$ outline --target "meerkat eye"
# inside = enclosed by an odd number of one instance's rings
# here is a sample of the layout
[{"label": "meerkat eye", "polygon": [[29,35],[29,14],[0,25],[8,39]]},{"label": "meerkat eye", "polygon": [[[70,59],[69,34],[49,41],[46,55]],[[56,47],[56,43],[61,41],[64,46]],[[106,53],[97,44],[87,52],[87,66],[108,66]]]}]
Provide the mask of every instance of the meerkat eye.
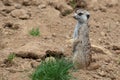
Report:
[{"label": "meerkat eye", "polygon": [[80,16],[84,14],[82,13],[77,14]]}]

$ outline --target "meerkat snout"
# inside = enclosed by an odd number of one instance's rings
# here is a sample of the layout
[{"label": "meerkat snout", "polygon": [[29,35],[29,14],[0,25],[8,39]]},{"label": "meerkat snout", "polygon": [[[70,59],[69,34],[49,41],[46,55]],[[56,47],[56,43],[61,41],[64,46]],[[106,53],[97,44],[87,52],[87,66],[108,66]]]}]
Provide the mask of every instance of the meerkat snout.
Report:
[{"label": "meerkat snout", "polygon": [[87,11],[82,9],[78,9],[75,13],[73,17],[75,19],[81,23],[83,23],[87,22],[90,17],[90,13]]},{"label": "meerkat snout", "polygon": [[77,15],[76,12],[73,16],[74,19],[77,19]]}]

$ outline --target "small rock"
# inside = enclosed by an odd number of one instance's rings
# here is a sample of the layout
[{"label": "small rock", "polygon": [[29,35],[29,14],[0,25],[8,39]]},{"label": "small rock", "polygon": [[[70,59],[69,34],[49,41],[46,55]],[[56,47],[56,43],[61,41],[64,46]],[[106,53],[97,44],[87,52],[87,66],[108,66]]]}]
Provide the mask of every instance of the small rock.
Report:
[{"label": "small rock", "polygon": [[47,40],[53,38],[50,36],[45,36],[44,39]]},{"label": "small rock", "polygon": [[6,9],[6,7],[1,1],[0,4],[0,11],[1,11],[5,9]]},{"label": "small rock", "polygon": [[107,2],[106,7],[110,7],[117,6],[119,4],[119,0],[107,0]]},{"label": "small rock", "polygon": [[98,9],[102,12],[106,12],[107,10],[108,9],[104,6],[102,6]]},{"label": "small rock", "polygon": [[116,54],[120,54],[120,50],[116,50],[115,52]]},{"label": "small rock", "polygon": [[8,15],[4,12],[0,12],[0,14],[6,17]]},{"label": "small rock", "polygon": [[93,9],[93,11],[98,11],[99,9],[95,7],[89,9]]},{"label": "small rock", "polygon": [[94,0],[88,1],[86,0],[88,10],[89,9],[93,9],[91,10],[97,11],[98,9],[98,0]]},{"label": "small rock", "polygon": [[69,14],[73,11],[73,8],[70,6],[66,4],[68,3],[64,2],[60,2],[58,1],[54,2],[54,1],[50,3],[54,8],[60,11],[62,16],[65,16]]},{"label": "small rock", "polygon": [[103,36],[107,36],[107,35],[105,32],[101,32],[102,37]]},{"label": "small rock", "polygon": [[[96,74],[91,74],[91,76],[95,79],[100,79],[100,76]],[[92,80],[94,79],[90,79],[88,80]]]},{"label": "small rock", "polygon": [[12,28],[13,29],[15,29],[16,30],[20,28],[20,25],[18,24],[14,24]]},{"label": "small rock", "polygon": [[12,68],[7,68],[5,69],[12,73],[16,73],[18,71],[16,69]]},{"label": "small rock", "polygon": [[110,45],[110,43],[106,42],[105,41],[105,45]]},{"label": "small rock", "polygon": [[7,65],[3,63],[1,65],[0,63],[0,67],[5,67]]},{"label": "small rock", "polygon": [[97,25],[94,27],[98,28],[101,26]]},{"label": "small rock", "polygon": [[[29,58],[29,59],[39,59],[46,54],[44,53],[43,49],[45,48],[43,46],[42,47],[39,45],[39,42],[29,42],[26,44],[14,50],[14,52],[16,54],[17,57],[21,57],[21,58]],[[45,44],[46,45],[46,44]],[[43,48],[42,48],[43,47]]]},{"label": "small rock", "polygon": [[41,59],[38,59],[35,61],[40,62],[41,62]]},{"label": "small rock", "polygon": [[61,7],[60,11],[63,16],[65,16],[69,14],[73,11],[73,8],[71,6],[67,5],[65,6],[59,6]]},{"label": "small rock", "polygon": [[[74,7],[81,8],[86,8],[87,6],[87,1],[83,0],[73,0],[76,2],[76,6]],[[74,5],[75,5],[75,4],[74,3]]]},{"label": "small rock", "polygon": [[114,45],[112,46],[112,50],[120,50],[120,46]]},{"label": "small rock", "polygon": [[[6,47],[6,43],[4,43],[0,41],[0,50],[5,48]],[[0,34],[0,36],[1,36],[1,35]]]},{"label": "small rock", "polygon": [[54,33],[53,32],[52,37],[56,37],[56,34]]},{"label": "small rock", "polygon": [[23,9],[15,9],[17,10],[13,10],[11,13],[11,16],[16,18],[23,19],[29,19],[30,18],[30,14],[28,13],[29,12]]},{"label": "small rock", "polygon": [[14,5],[16,9],[21,9],[22,7],[22,5],[20,4],[16,4]]},{"label": "small rock", "polygon": [[12,6],[13,4],[12,0],[2,0],[3,4],[6,6]]},{"label": "small rock", "polygon": [[[32,5],[37,6],[41,4],[43,2],[40,0],[31,0],[31,6]],[[29,1],[30,1],[30,0],[29,0]]]},{"label": "small rock", "polygon": [[46,5],[43,4],[38,6],[39,9],[42,9],[46,8]]},{"label": "small rock", "polygon": [[102,71],[99,71],[98,74],[99,75],[103,77],[107,76],[106,75],[106,72]]},{"label": "small rock", "polygon": [[14,7],[8,7],[2,10],[2,11],[8,14],[9,13],[15,9]]},{"label": "small rock", "polygon": [[101,66],[99,64],[95,63],[91,63],[89,67],[88,66],[88,70],[95,70],[99,68]]},{"label": "small rock", "polygon": [[42,2],[39,0],[25,0],[21,3],[25,6],[29,6],[32,5],[37,6]]},{"label": "small rock", "polygon": [[31,4],[32,3],[28,0],[24,0],[22,4],[25,6],[30,6]]},{"label": "small rock", "polygon": [[93,51],[97,53],[101,53],[106,54],[110,56],[114,55],[107,49],[101,46],[93,45],[94,44],[91,45],[92,51]]}]

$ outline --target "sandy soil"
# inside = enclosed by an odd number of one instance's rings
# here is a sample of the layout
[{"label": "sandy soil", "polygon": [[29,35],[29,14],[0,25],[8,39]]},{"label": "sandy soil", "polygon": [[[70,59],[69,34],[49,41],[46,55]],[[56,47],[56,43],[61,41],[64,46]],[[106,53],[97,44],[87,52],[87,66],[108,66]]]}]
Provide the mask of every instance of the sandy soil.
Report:
[{"label": "sandy soil", "polygon": [[[74,11],[70,14],[65,15],[67,16],[62,16],[62,13],[67,9],[71,12],[72,8],[66,4],[68,3],[64,1],[63,2],[58,0],[53,1],[47,0],[1,0],[0,3],[0,80],[30,80],[30,77],[29,77],[34,70],[36,66],[40,63],[41,59],[46,55],[46,50],[57,51],[59,51],[54,53],[58,54],[59,52],[64,54],[66,56],[70,56],[72,52],[71,48],[72,44],[68,42],[67,41],[71,39],[76,22],[73,18],[72,16],[74,12]],[[87,10],[89,11],[91,15],[89,23],[90,27],[90,36],[91,44],[95,46],[93,49],[93,53],[92,55],[93,61],[91,64],[91,68],[88,70],[77,70],[79,71],[73,73],[74,76],[79,80],[120,80],[120,26],[120,1],[118,0],[91,0],[91,2],[88,2],[88,6]],[[17,54],[18,56],[14,58],[14,62],[13,64],[9,66],[10,65],[4,63],[5,59],[7,59],[8,55],[13,52]],[[30,35],[29,32],[32,28],[39,28],[40,30],[40,36],[35,37]]]}]

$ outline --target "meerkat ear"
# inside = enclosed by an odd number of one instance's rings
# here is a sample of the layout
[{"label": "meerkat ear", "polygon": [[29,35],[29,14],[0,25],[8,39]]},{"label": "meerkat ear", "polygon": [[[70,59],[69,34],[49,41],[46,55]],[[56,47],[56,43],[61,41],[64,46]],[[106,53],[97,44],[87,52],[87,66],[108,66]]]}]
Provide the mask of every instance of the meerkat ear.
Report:
[{"label": "meerkat ear", "polygon": [[80,8],[76,8],[75,11],[76,14],[77,12],[79,9]]}]

